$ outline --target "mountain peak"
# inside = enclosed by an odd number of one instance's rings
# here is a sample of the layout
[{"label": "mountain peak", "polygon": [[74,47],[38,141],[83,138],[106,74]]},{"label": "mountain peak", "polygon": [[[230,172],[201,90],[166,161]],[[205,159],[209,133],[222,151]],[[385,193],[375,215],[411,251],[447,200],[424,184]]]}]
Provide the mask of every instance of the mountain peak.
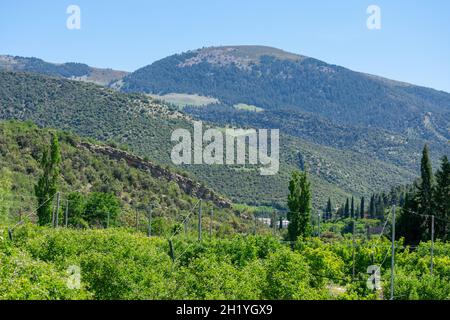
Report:
[{"label": "mountain peak", "polygon": [[270,56],[281,60],[302,61],[305,57],[297,54],[291,53],[273,47],[254,45],[238,45],[234,46],[230,46],[208,47],[188,52],[194,55],[178,65],[181,67],[186,67],[205,62],[216,65],[225,65],[234,64],[239,67],[244,69],[249,68],[250,64],[259,63],[262,56]]}]

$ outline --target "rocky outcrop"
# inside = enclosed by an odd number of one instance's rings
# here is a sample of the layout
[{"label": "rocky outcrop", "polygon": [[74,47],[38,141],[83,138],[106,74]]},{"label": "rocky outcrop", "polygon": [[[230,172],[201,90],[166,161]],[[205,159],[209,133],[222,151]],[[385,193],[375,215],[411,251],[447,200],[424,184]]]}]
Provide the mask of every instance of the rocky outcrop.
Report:
[{"label": "rocky outcrop", "polygon": [[149,173],[156,178],[162,178],[177,183],[181,190],[194,197],[207,201],[211,201],[217,206],[223,208],[230,208],[232,203],[228,200],[216,194],[212,189],[208,188],[197,182],[196,182],[189,178],[173,172],[151,162],[147,161],[140,157],[129,153],[109,146],[92,144],[87,142],[80,142],[78,147],[87,149],[92,152],[105,155],[112,159],[119,161],[124,160],[129,166]]}]

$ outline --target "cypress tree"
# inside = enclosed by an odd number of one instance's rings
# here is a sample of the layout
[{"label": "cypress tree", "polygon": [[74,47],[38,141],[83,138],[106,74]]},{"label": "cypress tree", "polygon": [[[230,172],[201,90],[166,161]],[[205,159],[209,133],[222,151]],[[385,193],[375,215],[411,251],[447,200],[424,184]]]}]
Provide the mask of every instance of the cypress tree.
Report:
[{"label": "cypress tree", "polygon": [[344,214],[345,218],[348,218],[350,215],[350,209],[349,200],[347,197],[346,202],[344,208]]},{"label": "cypress tree", "polygon": [[433,215],[433,197],[435,194],[433,187],[433,177],[431,164],[428,147],[426,144],[422,152],[421,166],[421,178],[418,184],[415,186],[417,191],[406,195],[403,210],[398,220],[397,224],[399,229],[398,236],[404,236],[406,244],[417,244],[423,240],[429,239],[429,228],[427,224],[427,216]]},{"label": "cypress tree", "polygon": [[[450,220],[450,163],[446,155],[441,160],[441,167],[436,173],[436,185],[434,190],[433,203],[434,209],[433,211],[437,218],[446,221]],[[436,237],[443,239],[443,238],[448,237],[450,230],[449,224],[444,222],[436,224]]]},{"label": "cypress tree", "polygon": [[369,210],[369,214],[370,218],[374,218],[375,216],[375,198],[373,194],[370,199]]},{"label": "cypress tree", "polygon": [[351,217],[353,220],[356,216],[355,211],[354,198],[352,195],[351,204]]},{"label": "cypress tree", "polygon": [[407,193],[405,197],[405,204],[396,222],[397,236],[397,240],[402,236],[405,240],[405,244],[410,245],[415,245],[419,243],[423,238],[424,229],[423,225],[423,221],[422,217],[416,215],[412,212],[416,212],[418,205],[417,201],[415,199],[415,195]]},{"label": "cypress tree", "polygon": [[363,197],[361,198],[360,207],[360,216],[362,220],[365,216],[364,211],[365,213],[365,198]]},{"label": "cypress tree", "polygon": [[424,146],[423,153],[421,163],[421,180],[418,189],[419,190],[418,195],[419,213],[425,215],[432,215],[433,199],[433,175],[431,163],[429,156],[429,152],[427,144]]}]

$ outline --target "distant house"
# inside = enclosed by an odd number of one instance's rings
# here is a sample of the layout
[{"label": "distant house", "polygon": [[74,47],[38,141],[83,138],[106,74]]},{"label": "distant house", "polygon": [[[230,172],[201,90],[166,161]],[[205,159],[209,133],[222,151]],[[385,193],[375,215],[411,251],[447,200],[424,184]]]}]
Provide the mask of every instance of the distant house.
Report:
[{"label": "distant house", "polygon": [[271,225],[271,218],[262,218],[260,217],[256,219],[258,220],[258,221],[270,227]]},{"label": "distant house", "polygon": [[[272,219],[270,218],[258,217],[260,218],[257,218],[258,221],[270,227],[272,226]],[[285,219],[283,219],[282,222],[282,229],[287,229],[289,224],[289,221]],[[276,227],[279,228],[280,222],[281,221],[277,220]]]}]

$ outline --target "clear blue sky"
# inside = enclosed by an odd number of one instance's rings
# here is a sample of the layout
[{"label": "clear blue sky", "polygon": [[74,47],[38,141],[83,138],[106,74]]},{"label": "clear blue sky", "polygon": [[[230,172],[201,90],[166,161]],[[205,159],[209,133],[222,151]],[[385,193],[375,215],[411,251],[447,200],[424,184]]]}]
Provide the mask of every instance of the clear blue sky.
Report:
[{"label": "clear blue sky", "polygon": [[[38,57],[51,62],[83,62],[93,66],[131,71],[172,54],[205,46],[243,44],[258,44],[272,46],[309,56],[357,70],[430,87],[450,92],[450,1],[446,0],[347,0],[343,1],[329,0],[304,1],[300,0],[145,0],[109,0],[43,0],[39,1],[19,0],[0,0],[0,54],[7,54]],[[382,12],[382,30],[369,31],[366,26],[366,8],[372,4],[380,5]],[[72,3],[81,7],[81,30],[67,30],[66,25],[66,7]]]}]

